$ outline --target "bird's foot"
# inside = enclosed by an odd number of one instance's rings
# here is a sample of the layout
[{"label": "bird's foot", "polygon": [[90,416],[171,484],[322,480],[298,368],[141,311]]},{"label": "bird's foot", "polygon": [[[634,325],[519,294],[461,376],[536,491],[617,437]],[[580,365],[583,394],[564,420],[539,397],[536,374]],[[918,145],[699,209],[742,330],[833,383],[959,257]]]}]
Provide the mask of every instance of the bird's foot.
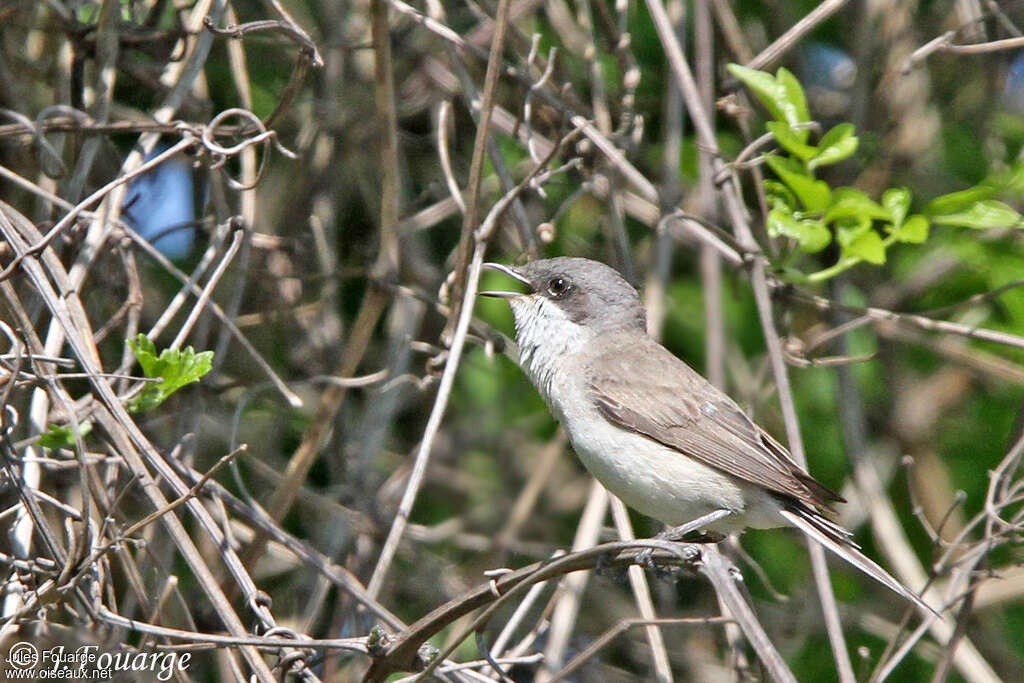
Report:
[{"label": "bird's foot", "polygon": [[671,541],[678,546],[673,558],[668,561],[661,561],[653,556],[655,548],[650,547],[642,549],[635,557],[635,563],[644,568],[652,571],[656,578],[673,583],[677,580],[682,568],[680,562],[691,563],[699,558],[700,552],[693,544]]},{"label": "bird's foot", "polygon": [[641,550],[637,555],[635,560],[638,565],[649,570],[660,580],[666,581],[674,583],[679,573],[680,568],[675,565],[663,563],[654,559],[653,554],[654,548],[647,547]]},{"label": "bird's foot", "polygon": [[[689,544],[700,543],[716,543],[726,538],[725,534],[707,530],[706,526],[732,514],[731,510],[719,509],[684,524],[668,528],[656,535],[655,540]],[[654,548],[648,547],[640,551],[636,557],[636,563],[647,569],[651,569],[658,578],[675,580],[680,568],[676,565],[666,565],[655,561],[653,554]],[[683,546],[683,552],[687,560],[694,560],[699,553],[695,548],[687,548]]]}]

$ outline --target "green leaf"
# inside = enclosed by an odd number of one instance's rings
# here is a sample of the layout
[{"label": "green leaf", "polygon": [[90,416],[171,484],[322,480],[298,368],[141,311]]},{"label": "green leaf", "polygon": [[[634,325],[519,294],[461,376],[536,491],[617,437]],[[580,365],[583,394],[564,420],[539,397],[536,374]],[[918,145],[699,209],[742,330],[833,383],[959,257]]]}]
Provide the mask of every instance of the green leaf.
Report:
[{"label": "green leaf", "polygon": [[890,218],[896,228],[901,226],[909,210],[911,198],[911,194],[909,190],[905,188],[890,188],[883,193],[882,200],[882,204],[890,213]]},{"label": "green leaf", "polygon": [[843,251],[846,255],[855,256],[875,265],[885,264],[886,256],[885,252],[886,246],[880,236],[873,230],[868,230],[860,234],[851,240],[845,247]]},{"label": "green leaf", "polygon": [[866,217],[873,220],[891,220],[891,212],[878,204],[862,191],[852,187],[841,187],[835,189],[832,194],[832,201],[825,213],[824,219],[826,223],[853,218]]},{"label": "green leaf", "polygon": [[[784,88],[777,83],[775,78],[769,73],[753,69],[734,63],[730,63],[725,67],[729,73],[745,84],[774,116],[777,111],[776,102],[779,98],[784,96]],[[785,120],[780,116],[775,116],[779,120]]]},{"label": "green leaf", "polygon": [[1022,221],[1022,215],[1005,203],[995,200],[976,201],[969,206],[957,212],[937,215],[930,215],[932,222],[938,224],[979,229],[984,229],[1002,227],[1019,227]]},{"label": "green leaf", "polygon": [[926,241],[929,235],[930,223],[925,217],[919,214],[910,215],[900,226],[894,226],[891,232],[894,238],[898,241],[908,243],[922,243]]},{"label": "green leaf", "polygon": [[932,200],[925,208],[923,212],[926,216],[948,215],[959,213],[968,209],[973,205],[978,202],[990,199],[996,194],[996,190],[992,187],[985,185],[980,185],[968,189],[940,196]]},{"label": "green leaf", "polygon": [[190,346],[180,350],[165,349],[157,357],[155,346],[144,334],[139,334],[136,340],[128,340],[128,344],[147,378],[158,378],[163,381],[156,383],[146,383],[141,391],[129,400],[127,405],[131,412],[139,412],[153,408],[159,405],[168,397],[182,387],[198,381],[212,369],[213,351],[197,352]]},{"label": "green leaf", "polygon": [[766,229],[771,237],[785,236],[796,240],[803,252],[810,253],[815,253],[825,248],[831,241],[832,237],[830,232],[822,222],[805,219],[799,219],[782,209],[776,208],[769,212],[766,222]]},{"label": "green leaf", "polygon": [[785,184],[775,180],[769,179],[765,179],[763,184],[769,204],[774,207],[781,205],[789,209],[790,212],[797,209],[797,201],[795,196],[789,188]]},{"label": "green leaf", "polygon": [[996,194],[1014,196],[1018,196],[1024,193],[1024,163],[1017,162],[1011,167],[995,172],[981,183],[982,185],[993,188]]},{"label": "green leaf", "polygon": [[[776,120],[792,125],[809,121],[809,116],[804,92],[798,80],[787,70],[780,68],[775,78],[765,72],[755,70],[735,64],[728,64],[727,70],[748,87]],[[794,131],[801,141],[806,140],[809,130]]]},{"label": "green leaf", "polygon": [[771,132],[781,147],[801,160],[805,162],[813,158],[818,154],[818,150],[815,146],[807,144],[803,141],[806,135],[802,136],[788,124],[780,121],[770,121],[765,124],[767,129]]},{"label": "green leaf", "polygon": [[[47,431],[40,435],[38,441],[38,445],[48,449],[73,448],[75,444],[75,434],[70,424],[68,425],[60,425],[52,424],[48,426]],[[92,430],[92,424],[88,421],[83,421],[78,424],[80,437],[85,437]]]},{"label": "green leaf", "polygon": [[814,158],[808,161],[808,165],[811,170],[821,166],[834,164],[846,159],[856,152],[859,144],[859,138],[854,135],[855,127],[850,123],[840,123],[828,131],[819,141],[817,154]]},{"label": "green leaf", "polygon": [[842,219],[836,223],[836,233],[837,241],[844,250],[858,238],[865,233],[872,231],[873,220],[868,216],[862,214],[857,216]]},{"label": "green leaf", "polygon": [[811,120],[804,90],[798,79],[787,69],[780,67],[776,74],[776,80],[784,89],[787,108],[787,120],[790,124],[807,122]]},{"label": "green leaf", "polygon": [[788,158],[770,155],[766,159],[766,163],[793,192],[808,211],[816,212],[823,211],[829,206],[831,199],[831,191],[827,183],[815,179],[807,174],[797,161]]}]

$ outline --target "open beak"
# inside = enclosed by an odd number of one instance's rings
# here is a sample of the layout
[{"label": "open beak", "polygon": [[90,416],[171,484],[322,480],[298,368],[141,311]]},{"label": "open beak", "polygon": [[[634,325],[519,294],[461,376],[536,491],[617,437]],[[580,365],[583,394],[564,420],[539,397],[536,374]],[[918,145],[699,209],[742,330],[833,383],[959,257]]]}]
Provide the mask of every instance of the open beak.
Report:
[{"label": "open beak", "polygon": [[[482,264],[483,269],[495,270],[499,271],[511,277],[528,286],[532,291],[532,286],[528,278],[517,269],[511,266],[498,263],[488,262]],[[522,292],[498,291],[484,291],[478,293],[483,296],[508,299],[526,295]]]}]

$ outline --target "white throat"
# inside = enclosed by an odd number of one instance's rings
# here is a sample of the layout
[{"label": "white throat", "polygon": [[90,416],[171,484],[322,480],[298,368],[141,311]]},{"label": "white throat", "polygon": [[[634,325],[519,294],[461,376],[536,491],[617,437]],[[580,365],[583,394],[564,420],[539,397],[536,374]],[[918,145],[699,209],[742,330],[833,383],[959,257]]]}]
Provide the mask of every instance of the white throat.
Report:
[{"label": "white throat", "polygon": [[509,300],[514,315],[517,341],[520,355],[519,363],[545,400],[551,404],[551,383],[567,358],[582,350],[591,340],[592,332],[583,326],[571,320],[559,306],[542,296],[536,295],[526,295]]}]

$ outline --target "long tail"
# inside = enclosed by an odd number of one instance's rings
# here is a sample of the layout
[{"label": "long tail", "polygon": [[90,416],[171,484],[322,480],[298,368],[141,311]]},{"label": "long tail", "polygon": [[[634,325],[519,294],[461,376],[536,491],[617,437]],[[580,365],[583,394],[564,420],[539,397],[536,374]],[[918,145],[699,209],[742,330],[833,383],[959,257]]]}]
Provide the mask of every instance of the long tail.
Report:
[{"label": "long tail", "polygon": [[931,615],[942,617],[935,610],[911,590],[858,550],[849,538],[849,532],[810,509],[793,507],[781,510],[781,514],[788,522],[844,560],[896,593],[913,602],[917,607]]}]

